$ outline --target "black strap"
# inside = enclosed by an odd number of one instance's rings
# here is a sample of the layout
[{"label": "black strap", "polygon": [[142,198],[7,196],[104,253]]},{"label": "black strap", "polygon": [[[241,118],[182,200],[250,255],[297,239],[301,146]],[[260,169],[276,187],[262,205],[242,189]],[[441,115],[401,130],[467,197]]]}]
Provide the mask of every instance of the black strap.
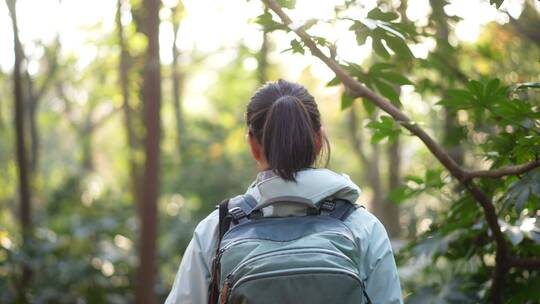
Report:
[{"label": "black strap", "polygon": [[219,296],[220,258],[221,250],[220,246],[223,235],[229,230],[232,220],[236,223],[244,219],[250,214],[252,209],[257,205],[257,201],[250,195],[242,195],[239,199],[240,201],[234,200],[234,207],[229,210],[229,206],[230,198],[223,201],[218,205],[219,213],[218,236],[215,255],[213,260],[212,267],[211,283],[209,289],[209,304],[216,304],[218,300]]},{"label": "black strap", "polygon": [[228,210],[229,199],[226,199],[218,205],[219,212],[218,235],[216,250],[212,264],[211,282],[209,287],[209,291],[208,304],[216,304],[218,300],[219,296],[219,278],[220,274],[219,255],[221,250],[220,245],[223,236],[230,227],[231,219],[229,215]]},{"label": "black strap", "polygon": [[241,223],[247,221],[249,216],[257,205],[257,201],[249,194],[246,194],[235,198],[232,201],[232,205],[228,206],[230,207],[228,211],[230,216],[232,217],[232,221],[236,224]]},{"label": "black strap", "polygon": [[359,206],[348,201],[343,199],[336,199],[332,201],[336,203],[336,204],[335,208],[329,213],[329,216],[336,218],[342,221],[346,220],[351,213],[359,207]]},{"label": "black strap", "polygon": [[229,215],[228,204],[229,206],[229,199],[227,199],[223,201],[218,205],[219,211],[219,227],[218,242],[217,246],[219,251],[219,244],[224,235],[229,228],[230,226],[231,221],[231,217],[227,215]]}]

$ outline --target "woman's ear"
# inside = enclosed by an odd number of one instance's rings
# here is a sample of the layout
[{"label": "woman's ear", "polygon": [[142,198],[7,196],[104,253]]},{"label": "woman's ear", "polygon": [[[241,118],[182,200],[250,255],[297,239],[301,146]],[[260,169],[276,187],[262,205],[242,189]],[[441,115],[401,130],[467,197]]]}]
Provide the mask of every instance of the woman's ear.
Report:
[{"label": "woman's ear", "polygon": [[251,152],[254,159],[259,163],[262,161],[263,153],[261,145],[257,142],[256,138],[249,133],[246,134],[246,139],[250,147]]}]

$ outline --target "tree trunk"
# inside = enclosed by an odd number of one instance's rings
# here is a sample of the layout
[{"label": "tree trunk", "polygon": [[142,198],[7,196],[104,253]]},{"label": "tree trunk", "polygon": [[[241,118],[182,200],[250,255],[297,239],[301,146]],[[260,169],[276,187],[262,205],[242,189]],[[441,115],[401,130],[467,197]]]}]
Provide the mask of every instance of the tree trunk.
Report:
[{"label": "tree trunk", "polygon": [[78,129],[81,147],[81,161],[82,167],[84,174],[94,171],[93,150],[92,142],[93,136],[94,128],[93,128],[91,119],[93,110],[90,110],[83,126]]},{"label": "tree trunk", "polygon": [[28,118],[30,130],[30,169],[32,173],[36,172],[38,164],[39,144],[39,137],[37,127],[37,102],[33,93],[34,89],[32,80],[27,72],[25,75],[27,90],[26,98],[28,107]]},{"label": "tree trunk", "polygon": [[[454,54],[446,55],[441,56],[441,53],[449,53],[444,51],[445,48],[449,50],[451,48],[448,41],[449,33],[448,17],[444,11],[444,2],[436,0],[430,0],[430,4],[432,8],[432,18],[435,22],[436,29],[437,45],[435,52],[446,61],[449,66],[457,67],[457,61]],[[459,130],[455,113],[444,108],[444,126],[443,145],[457,164],[462,165],[464,161],[464,151],[460,144],[460,134],[455,130]],[[457,78],[464,78],[460,75],[453,75]],[[449,81],[451,81],[452,77],[449,77]]]},{"label": "tree trunk", "polygon": [[[257,61],[258,65],[257,74],[258,82],[262,85],[268,81],[268,54],[270,46],[269,43],[269,35],[267,30],[263,29],[262,43],[258,54],[257,55]],[[265,13],[269,13],[268,8],[265,8]]]},{"label": "tree trunk", "polygon": [[[24,116],[25,118],[25,105],[22,84],[22,69],[21,65],[24,56],[21,43],[20,43],[18,30],[15,0],[7,0],[6,3],[10,13],[12,23],[14,44],[15,60],[13,70],[13,75],[14,111],[16,139],[16,152],[18,169],[19,185],[19,197],[20,203],[19,218],[22,234],[23,248],[27,247],[31,234],[32,221],[31,216],[31,191],[29,185],[29,176],[26,145]],[[23,263],[22,268],[22,275],[19,288],[19,302],[26,302],[26,293],[31,277],[31,270],[28,264]]]},{"label": "tree trunk", "polygon": [[132,110],[130,104],[129,81],[129,59],[130,59],[125,40],[124,28],[121,21],[122,15],[122,11],[124,0],[118,0],[117,3],[116,22],[118,39],[120,50],[119,81],[121,89],[123,102],[122,103],[122,110],[124,115],[124,119],[127,143],[129,148],[128,151],[128,162],[130,173],[130,186],[133,199],[139,209],[140,203],[140,172],[138,164],[135,158],[135,153],[138,148],[137,142],[134,130],[134,126],[132,114]]},{"label": "tree trunk", "polygon": [[1,101],[0,102],[0,131],[3,131],[5,127],[3,109],[3,105]]},{"label": "tree trunk", "polygon": [[513,30],[520,35],[540,47],[540,31],[537,30],[540,26],[540,13],[534,6],[534,1],[525,1],[523,10],[521,14],[517,20],[509,16],[510,20],[510,24]]},{"label": "tree trunk", "polygon": [[143,74],[142,92],[144,105],[144,124],[146,132],[144,141],[145,155],[144,173],[142,177],[142,196],[140,214],[139,265],[136,278],[135,302],[141,304],[155,304],[154,290],[156,274],[155,259],[157,228],[157,203],[159,192],[160,136],[160,113],[161,95],[160,86],[161,82],[159,48],[159,18],[160,0],[144,0],[144,6],[145,10],[144,31],[148,39],[148,45],[146,53],[146,59]]},{"label": "tree trunk", "polygon": [[174,111],[176,119],[177,138],[178,152],[181,157],[184,153],[185,144],[184,143],[185,139],[184,124],[184,117],[182,101],[182,92],[181,88],[184,80],[183,73],[179,69],[178,59],[180,54],[176,45],[178,40],[178,34],[180,22],[177,11],[180,5],[179,3],[172,9],[172,21],[174,34],[173,35],[173,39],[172,52],[173,56],[172,67],[173,99],[174,107]]},{"label": "tree trunk", "polygon": [[373,212],[376,217],[380,219],[383,224],[388,230],[387,225],[385,212],[384,199],[383,186],[381,182],[379,163],[380,163],[379,154],[380,153],[378,144],[372,144],[372,152],[369,159],[369,165],[365,164],[368,180],[373,191],[373,195],[369,208]]},{"label": "tree trunk", "polygon": [[399,206],[390,200],[388,196],[390,192],[396,189],[400,186],[401,153],[400,137],[398,136],[395,142],[389,144],[387,153],[389,165],[388,170],[388,190],[386,193],[386,197],[384,207],[385,208],[386,228],[390,238],[399,238],[401,234],[400,217]]},{"label": "tree trunk", "polygon": [[[387,195],[389,191],[385,190],[380,173],[380,148],[378,144],[372,144],[371,153],[368,155],[364,149],[365,144],[362,134],[362,129],[358,127],[356,108],[354,104],[351,107],[349,115],[349,132],[355,153],[364,168],[364,175],[370,186],[373,192],[373,196],[368,206],[370,211],[382,222],[391,238],[398,237],[400,232],[399,221],[399,211],[397,206],[387,200]],[[389,157],[393,160],[390,165],[391,174],[399,170],[399,158]],[[399,174],[393,177],[397,179],[396,183],[399,183]]]},{"label": "tree trunk", "polygon": [[40,86],[35,87],[32,79],[27,71],[25,71],[26,84],[27,84],[28,116],[30,131],[30,169],[32,174],[34,175],[38,169],[40,157],[40,137],[37,119],[40,101],[49,88],[53,81],[58,68],[58,54],[60,51],[60,40],[59,35],[57,35],[52,45],[46,48],[44,57],[47,65],[46,78]]}]

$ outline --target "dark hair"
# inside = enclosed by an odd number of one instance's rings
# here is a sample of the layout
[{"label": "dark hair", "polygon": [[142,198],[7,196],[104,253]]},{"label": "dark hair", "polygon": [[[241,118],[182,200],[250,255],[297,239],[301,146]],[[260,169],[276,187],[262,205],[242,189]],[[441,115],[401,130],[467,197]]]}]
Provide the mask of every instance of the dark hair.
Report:
[{"label": "dark hair", "polygon": [[[303,169],[311,167],[321,154],[321,150],[327,149],[325,167],[328,163],[330,150],[329,141],[323,133],[321,138],[322,142],[317,143],[318,136],[321,126],[320,114],[314,97],[301,85],[280,79],[276,82],[270,82],[258,89],[251,99],[247,107],[246,120],[250,136],[254,136],[263,149],[267,161],[270,167],[274,172],[285,180],[296,181],[295,173]],[[319,144],[321,149],[316,151]]]}]

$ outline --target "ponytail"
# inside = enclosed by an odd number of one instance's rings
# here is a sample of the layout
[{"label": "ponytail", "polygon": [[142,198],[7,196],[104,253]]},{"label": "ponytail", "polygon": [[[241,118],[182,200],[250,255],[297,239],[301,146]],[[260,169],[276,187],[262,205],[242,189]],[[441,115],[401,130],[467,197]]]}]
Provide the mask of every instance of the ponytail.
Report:
[{"label": "ponytail", "polygon": [[315,135],[311,125],[309,115],[306,108],[300,100],[293,96],[287,95],[280,98],[274,102],[268,111],[263,129],[262,140],[262,144],[264,148],[264,154],[269,165],[277,174],[286,180],[295,180],[294,176],[295,172],[310,166],[316,159]]},{"label": "ponytail", "polygon": [[268,83],[255,93],[247,107],[246,118],[250,136],[254,136],[258,143],[262,146],[265,158],[273,172],[282,178],[289,181],[296,181],[295,174],[300,170],[311,167],[320,155],[324,144],[326,151],[326,166],[328,163],[330,147],[327,139],[323,134],[319,134],[321,127],[320,114],[316,103],[314,99],[303,86],[280,79],[279,81]]}]

